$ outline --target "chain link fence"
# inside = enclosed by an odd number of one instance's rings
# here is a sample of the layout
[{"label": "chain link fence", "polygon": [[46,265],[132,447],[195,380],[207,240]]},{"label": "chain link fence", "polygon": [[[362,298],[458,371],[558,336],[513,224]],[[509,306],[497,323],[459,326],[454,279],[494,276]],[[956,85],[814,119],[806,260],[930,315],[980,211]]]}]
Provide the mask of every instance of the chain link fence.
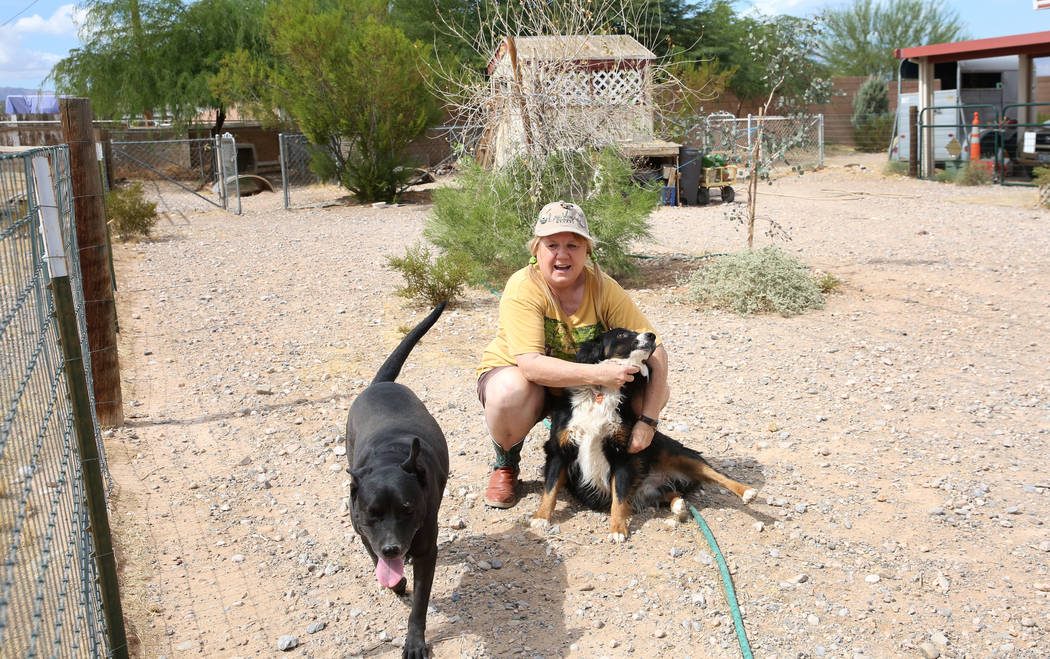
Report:
[{"label": "chain link fence", "polygon": [[[55,285],[61,278],[65,292],[72,288],[72,303],[86,375],[86,396],[90,403],[90,425],[103,471],[105,463],[91,389],[89,357],[72,201],[69,152],[66,146],[0,152],[0,395],[3,407],[0,425],[0,546],[4,552],[0,572],[0,657],[73,657],[110,655],[85,488],[77,428],[84,429],[85,416],[75,414],[72,389],[67,378],[70,362],[62,351],[71,347],[60,340],[60,313],[56,313]],[[49,266],[62,256],[45,252],[48,232],[43,230],[39,215],[45,204],[59,221],[50,235],[64,246],[68,276],[51,278]],[[37,181],[53,179],[53,206],[49,183],[40,187]]]},{"label": "chain link fence", "polygon": [[164,207],[185,205],[173,201],[194,200],[240,213],[240,202],[237,173],[236,146],[232,136],[228,134],[218,138],[168,139],[124,141],[110,141],[110,161],[106,165],[114,182],[123,179],[152,183],[150,188]]},{"label": "chain link fence", "polygon": [[822,167],[824,160],[824,115],[773,116],[760,118],[756,116],[738,117],[728,113],[716,113],[702,118],[686,137],[688,142],[701,145],[701,150],[706,154],[721,154],[727,162],[740,165],[745,169],[749,169],[752,150],[757,136],[761,134],[763,159],[769,161],[773,167],[787,166],[793,168],[810,169]]},{"label": "chain link fence", "polygon": [[[301,194],[296,194],[295,188],[301,189],[321,182],[319,178],[309,167],[315,148],[303,134],[296,134],[280,133],[279,141],[284,209],[292,208],[294,204],[301,206],[304,202]],[[293,202],[293,197],[299,199]]]}]

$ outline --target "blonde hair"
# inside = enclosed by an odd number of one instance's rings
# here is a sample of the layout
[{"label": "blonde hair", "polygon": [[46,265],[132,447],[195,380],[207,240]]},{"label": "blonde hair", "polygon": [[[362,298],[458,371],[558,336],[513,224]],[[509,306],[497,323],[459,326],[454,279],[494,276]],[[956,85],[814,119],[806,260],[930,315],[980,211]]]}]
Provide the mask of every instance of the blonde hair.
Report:
[{"label": "blonde hair", "polygon": [[[575,344],[574,328],[568,315],[564,311],[552,292],[548,283],[539,271],[538,264],[529,262],[527,273],[530,279],[542,289],[548,302],[555,310],[559,319],[566,325],[568,332],[568,340],[571,344]],[[603,287],[602,282],[603,276],[597,262],[592,259],[584,265],[585,278],[589,270],[595,284],[595,309],[598,319],[604,326],[606,322],[602,314],[602,299]],[[543,237],[533,236],[527,244],[530,254],[535,258]],[[587,255],[591,256],[594,252],[595,246],[593,241],[582,236],[578,237],[587,244]]]}]

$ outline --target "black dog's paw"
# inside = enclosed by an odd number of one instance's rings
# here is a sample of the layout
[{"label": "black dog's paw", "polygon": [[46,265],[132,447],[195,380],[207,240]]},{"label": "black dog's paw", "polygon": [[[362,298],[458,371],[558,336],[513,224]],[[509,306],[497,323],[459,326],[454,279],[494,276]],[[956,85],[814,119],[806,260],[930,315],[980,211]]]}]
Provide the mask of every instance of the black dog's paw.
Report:
[{"label": "black dog's paw", "polygon": [[403,648],[402,659],[427,659],[429,655],[428,649],[425,640],[420,639],[418,640],[407,640]]},{"label": "black dog's paw", "polygon": [[400,596],[404,596],[406,592],[407,584],[407,579],[403,576],[398,583],[390,589],[396,594]]}]

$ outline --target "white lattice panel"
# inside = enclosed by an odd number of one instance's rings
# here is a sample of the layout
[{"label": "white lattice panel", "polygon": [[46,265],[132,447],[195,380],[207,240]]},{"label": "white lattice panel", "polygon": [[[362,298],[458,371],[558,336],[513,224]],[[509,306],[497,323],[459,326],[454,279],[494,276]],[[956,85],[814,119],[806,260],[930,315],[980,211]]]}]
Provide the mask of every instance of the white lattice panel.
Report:
[{"label": "white lattice panel", "polygon": [[590,102],[591,98],[590,81],[589,76],[586,72],[580,71],[561,72],[561,78],[557,84],[560,88],[557,92],[565,104],[586,104]]},{"label": "white lattice panel", "polygon": [[631,69],[594,71],[592,75],[593,95],[596,100],[604,104],[618,105],[623,104],[637,104],[643,102],[643,77],[639,71]]}]

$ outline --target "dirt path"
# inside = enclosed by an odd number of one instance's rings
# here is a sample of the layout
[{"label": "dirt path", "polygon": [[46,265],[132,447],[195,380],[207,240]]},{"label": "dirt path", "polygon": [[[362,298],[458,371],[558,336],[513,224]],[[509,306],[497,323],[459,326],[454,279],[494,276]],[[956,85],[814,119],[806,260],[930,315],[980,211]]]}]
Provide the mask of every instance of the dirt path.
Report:
[{"label": "dirt path", "polygon": [[[759,213],[787,225],[799,257],[845,282],[823,310],[793,318],[737,316],[691,309],[671,273],[688,269],[675,255],[739,250],[745,237],[718,202],[702,208],[662,208],[653,215],[654,241],[637,247],[647,258],[633,294],[661,333],[670,353],[672,397],[662,425],[733,476],[761,488],[755,504],[746,508],[723,492],[693,498],[730,564],[755,657],[1045,657],[1050,646],[1050,384],[1049,211],[1036,208],[1032,188],[964,188],[881,176],[877,157],[831,161],[827,170],[762,186]],[[116,246],[126,425],[105,440],[116,488],[113,516],[122,550],[125,608],[142,656],[274,656],[281,636],[297,636],[294,657],[400,656],[408,605],[380,588],[348,521],[342,439],[346,410],[406,327],[423,315],[391,294],[400,277],[384,267],[385,258],[420,239],[427,204],[387,208],[331,206],[283,212],[279,193],[246,198],[243,216],[197,211],[172,192],[164,201],[176,210],[151,242]],[[452,474],[442,510],[442,542],[427,635],[436,657],[740,656],[717,568],[696,523],[668,525],[666,510],[636,514],[625,545],[605,543],[606,518],[563,500],[555,514],[556,532],[540,538],[521,523],[537,506],[543,425],[532,433],[524,453],[525,500],[507,512],[481,504],[491,454],[473,384],[473,366],[494,329],[496,298],[477,288],[444,316],[412,355],[400,380],[416,390],[445,430],[452,454]],[[317,203],[342,196],[337,189],[312,190]]]}]

